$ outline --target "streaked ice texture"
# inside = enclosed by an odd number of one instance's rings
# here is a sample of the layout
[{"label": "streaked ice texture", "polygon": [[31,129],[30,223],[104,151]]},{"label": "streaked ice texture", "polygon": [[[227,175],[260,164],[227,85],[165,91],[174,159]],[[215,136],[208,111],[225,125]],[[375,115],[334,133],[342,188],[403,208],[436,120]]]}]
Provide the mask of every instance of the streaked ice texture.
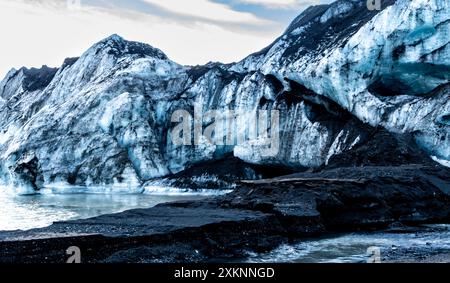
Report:
[{"label": "streaked ice texture", "polygon": [[[235,64],[210,63],[204,66],[182,66],[172,61],[159,50],[148,45],[129,41],[114,35],[94,45],[79,58],[68,59],[59,70],[49,68],[12,70],[0,84],[0,182],[22,191],[41,189],[53,184],[64,183],[77,186],[96,187],[109,186],[131,188],[155,178],[177,173],[193,165],[232,154],[248,163],[296,168],[322,166],[332,157],[364,142],[364,133],[360,125],[383,127],[391,132],[412,134],[420,146],[443,165],[450,161],[450,0],[393,0],[380,11],[368,11],[364,1],[341,0],[332,4],[312,7],[296,18],[283,35],[267,48]],[[178,110],[192,111],[196,106],[205,113],[210,110],[237,110],[253,112],[259,108],[280,111],[280,149],[276,156],[264,156],[260,143],[253,141],[237,146],[217,146],[202,138],[197,146],[175,146],[171,141],[171,115]],[[244,121],[236,126],[239,130],[246,126]]]}]

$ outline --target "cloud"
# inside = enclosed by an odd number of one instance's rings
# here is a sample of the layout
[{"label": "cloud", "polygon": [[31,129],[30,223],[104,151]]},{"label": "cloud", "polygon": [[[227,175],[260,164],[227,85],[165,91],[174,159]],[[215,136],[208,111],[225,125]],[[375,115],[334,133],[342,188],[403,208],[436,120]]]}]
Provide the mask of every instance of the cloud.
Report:
[{"label": "cloud", "polygon": [[[319,0],[235,0],[238,2],[246,4],[259,5],[269,8],[274,9],[283,9],[296,8],[303,7],[311,5],[317,5],[321,3],[323,1]],[[325,1],[328,2],[330,1]]]},{"label": "cloud", "polygon": [[217,3],[206,0],[191,0],[187,1],[173,0],[142,0],[145,2],[162,8],[166,10],[180,15],[189,16],[212,21],[213,21],[248,24],[254,24],[259,25],[268,23],[268,21],[261,19],[250,13],[236,11],[231,9],[230,7],[224,4]]},{"label": "cloud", "polygon": [[[248,30],[229,29],[229,24],[218,24],[209,20],[201,21],[195,20],[187,24],[185,19],[179,20],[175,17],[169,18],[163,16],[130,10],[82,5],[80,9],[68,9],[65,1],[48,1],[0,0],[0,20],[2,44],[0,44],[0,81],[9,69],[25,66],[30,67],[39,67],[45,64],[56,67],[61,65],[65,58],[79,56],[94,43],[112,34],[116,33],[129,40],[145,42],[163,50],[171,59],[179,63],[189,65],[204,64],[210,61],[220,61],[226,63],[240,60],[250,53],[260,50],[272,42],[281,32],[283,27],[268,28],[259,33]],[[258,23],[254,18],[241,15],[237,20],[245,22]],[[212,15],[219,17],[216,13],[226,6],[214,6]],[[190,13],[194,13],[191,8]]]}]

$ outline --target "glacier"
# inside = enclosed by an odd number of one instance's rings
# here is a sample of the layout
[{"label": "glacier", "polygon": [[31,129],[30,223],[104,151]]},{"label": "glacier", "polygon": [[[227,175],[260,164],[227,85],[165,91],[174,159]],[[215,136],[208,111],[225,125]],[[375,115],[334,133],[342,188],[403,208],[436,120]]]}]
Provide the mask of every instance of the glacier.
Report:
[{"label": "glacier", "polygon": [[[409,134],[424,151],[442,164],[450,163],[450,2],[446,0],[384,0],[380,11],[367,9],[365,0],[339,0],[331,4],[310,7],[294,20],[284,33],[268,47],[234,64],[209,63],[203,66],[184,66],[170,60],[162,51],[147,44],[128,41],[117,35],[110,36],[96,44],[79,57],[67,59],[60,68],[51,68],[11,70],[0,83],[0,185],[39,191],[52,185],[97,187],[101,186],[136,187],[154,179],[172,175],[202,163],[234,156],[249,164],[280,167],[298,170],[326,165],[332,157],[350,150],[369,139],[373,129],[382,128],[392,133]],[[234,146],[215,145],[204,139],[194,146],[177,146],[173,144],[171,115],[178,110],[192,111],[196,107],[205,112],[235,110],[254,113],[259,110],[278,110],[280,114],[279,135],[281,139],[277,156],[267,156],[257,140]],[[205,127],[209,121],[202,121]]]}]

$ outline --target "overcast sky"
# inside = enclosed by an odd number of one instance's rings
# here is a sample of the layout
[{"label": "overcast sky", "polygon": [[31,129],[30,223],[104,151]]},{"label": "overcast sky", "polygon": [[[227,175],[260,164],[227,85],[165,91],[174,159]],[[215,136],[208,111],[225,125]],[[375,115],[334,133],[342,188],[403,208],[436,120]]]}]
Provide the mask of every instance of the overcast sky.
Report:
[{"label": "overcast sky", "polygon": [[145,42],[160,49],[176,62],[188,65],[204,64],[210,61],[218,61],[226,63],[240,60],[247,55],[261,49],[269,44],[280,35],[294,17],[311,4],[328,3],[332,0],[80,0],[0,0],[0,80],[10,68],[31,67],[39,67],[45,64],[54,67],[59,67],[65,58],[79,56],[94,43],[112,34],[118,34],[129,40]]}]

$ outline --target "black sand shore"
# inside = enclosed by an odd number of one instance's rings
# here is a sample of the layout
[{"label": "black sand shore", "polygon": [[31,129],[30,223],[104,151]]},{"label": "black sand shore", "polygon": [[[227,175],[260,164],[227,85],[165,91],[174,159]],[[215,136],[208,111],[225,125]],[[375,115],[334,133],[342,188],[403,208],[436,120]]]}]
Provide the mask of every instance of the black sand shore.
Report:
[{"label": "black sand shore", "polygon": [[0,232],[0,262],[53,263],[64,263],[67,259],[66,250],[71,246],[77,246],[81,248],[83,262],[130,262],[134,263],[169,262],[207,262],[244,260],[248,251],[263,252],[272,250],[280,244],[298,240],[302,238],[344,232],[383,229],[395,224],[412,225],[427,223],[450,223],[450,169],[437,165],[407,165],[391,167],[370,166],[330,169],[315,173],[302,173],[266,180],[242,182],[234,192],[224,196],[214,197],[199,201],[188,201],[162,204],[153,208],[134,210],[112,215],[106,215],[90,219],[55,223],[51,227],[23,232]]}]

